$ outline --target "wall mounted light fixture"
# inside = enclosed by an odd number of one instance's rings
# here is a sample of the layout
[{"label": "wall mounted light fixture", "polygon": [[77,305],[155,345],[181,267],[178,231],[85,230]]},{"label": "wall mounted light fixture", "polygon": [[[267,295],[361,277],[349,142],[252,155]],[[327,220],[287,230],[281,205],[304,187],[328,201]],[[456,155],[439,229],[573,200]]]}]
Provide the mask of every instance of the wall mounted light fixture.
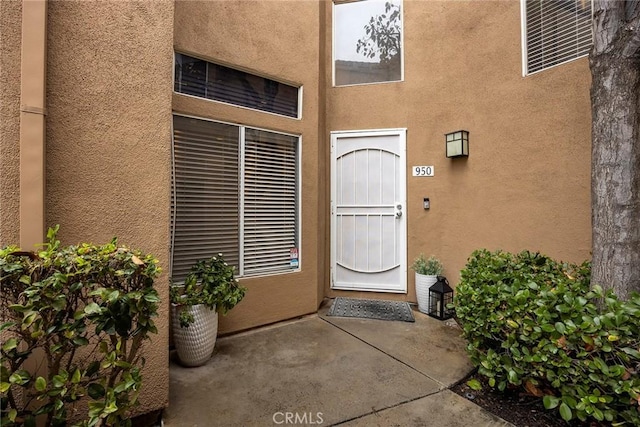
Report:
[{"label": "wall mounted light fixture", "polygon": [[446,134],[445,133],[446,141],[446,157],[449,158],[467,156],[469,155],[469,132],[465,130],[460,130]]}]

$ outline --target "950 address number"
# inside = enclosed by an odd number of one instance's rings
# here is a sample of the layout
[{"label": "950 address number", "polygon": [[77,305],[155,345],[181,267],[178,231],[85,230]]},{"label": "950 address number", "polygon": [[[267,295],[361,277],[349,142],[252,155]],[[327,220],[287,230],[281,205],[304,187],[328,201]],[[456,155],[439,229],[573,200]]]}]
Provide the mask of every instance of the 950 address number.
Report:
[{"label": "950 address number", "polygon": [[412,169],[412,175],[415,177],[430,177],[434,176],[434,166],[413,166]]}]

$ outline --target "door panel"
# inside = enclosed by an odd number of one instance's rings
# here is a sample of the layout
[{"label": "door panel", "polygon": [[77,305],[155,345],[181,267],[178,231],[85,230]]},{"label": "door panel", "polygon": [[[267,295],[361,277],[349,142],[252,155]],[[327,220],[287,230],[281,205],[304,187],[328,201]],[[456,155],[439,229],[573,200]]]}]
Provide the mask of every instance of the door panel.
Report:
[{"label": "door panel", "polygon": [[332,289],[343,289],[394,292],[406,292],[406,219],[404,213],[406,202],[406,188],[405,129],[361,132],[332,132],[332,209],[331,216]]}]

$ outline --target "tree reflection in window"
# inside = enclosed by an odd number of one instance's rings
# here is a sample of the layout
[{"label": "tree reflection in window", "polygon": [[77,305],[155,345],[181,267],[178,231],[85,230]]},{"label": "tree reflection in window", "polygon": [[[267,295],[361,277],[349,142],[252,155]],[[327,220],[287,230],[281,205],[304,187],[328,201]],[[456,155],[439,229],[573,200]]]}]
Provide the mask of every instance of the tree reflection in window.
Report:
[{"label": "tree reflection in window", "polygon": [[336,3],[334,10],[334,31],[335,85],[344,85],[396,81],[402,80],[402,13],[401,0],[393,0],[384,2],[376,0],[369,0],[347,3]]}]

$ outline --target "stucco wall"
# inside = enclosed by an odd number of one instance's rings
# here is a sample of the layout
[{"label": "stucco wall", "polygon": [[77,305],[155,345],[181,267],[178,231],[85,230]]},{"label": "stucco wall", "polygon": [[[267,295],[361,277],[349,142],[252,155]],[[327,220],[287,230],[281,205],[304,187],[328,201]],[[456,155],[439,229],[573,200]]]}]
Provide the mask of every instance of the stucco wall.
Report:
[{"label": "stucco wall", "polygon": [[177,94],[173,94],[173,108],[175,112],[211,119],[297,134],[302,136],[301,153],[301,272],[282,274],[240,280],[248,289],[245,299],[225,317],[220,318],[220,332],[224,333],[266,324],[316,311],[324,277],[324,262],[323,195],[325,182],[321,179],[318,157],[327,149],[324,139],[319,139],[319,118],[320,98],[319,74],[320,54],[319,3],[312,1],[288,2],[242,1],[222,1],[218,2],[177,2],[175,8],[175,50],[276,80],[303,86],[302,119],[292,119]]},{"label": "stucco wall", "polygon": [[325,285],[330,279],[330,242],[328,238],[330,219],[327,214],[330,208],[330,187],[327,183],[326,176],[329,166],[329,158],[330,146],[328,138],[326,102],[327,75],[326,70],[331,64],[326,55],[326,49],[332,44],[327,44],[327,33],[330,33],[330,18],[324,0],[317,3],[319,22],[319,42],[318,85],[319,89],[318,106],[318,144],[317,151],[318,173],[318,183],[326,183],[318,188],[318,210],[318,255],[319,259],[318,263],[317,302],[319,306],[325,297]]},{"label": "stucco wall", "polygon": [[[455,285],[468,256],[476,248],[541,251],[563,260],[579,262],[590,257],[590,110],[589,93],[590,77],[587,59],[580,59],[534,75],[522,77],[520,2],[516,1],[502,2],[432,2],[404,1],[404,82],[331,88],[331,51],[327,50],[327,126],[330,131],[387,128],[407,128],[407,172],[408,264],[421,252],[439,257],[444,263],[446,276]],[[470,156],[465,159],[446,159],[444,134],[460,129],[470,130]],[[435,177],[412,177],[410,166],[435,165]],[[409,270],[408,299],[415,301],[413,270]],[[422,197],[430,197],[431,209],[426,212],[422,207]],[[327,283],[326,293],[333,296],[341,294],[330,290]],[[331,16],[332,4],[326,3],[326,12]],[[331,47],[331,34],[326,34],[326,44]]]},{"label": "stucco wall", "polygon": [[[169,253],[170,160],[173,21],[173,2],[129,2],[111,1],[107,2],[49,2],[47,108],[47,225],[61,224],[59,236],[63,244],[76,244],[83,241],[103,243],[117,235],[119,242],[157,256],[164,270],[168,271]],[[146,361],[139,413],[166,407],[168,396],[168,276],[165,272],[156,284],[162,303],[156,323],[159,333],[144,347]]]},{"label": "stucco wall", "polygon": [[20,154],[19,146],[20,130],[20,84],[21,14],[21,1],[1,1],[0,6],[0,153],[0,248],[12,244],[19,245],[19,220],[20,182],[19,158]]}]

